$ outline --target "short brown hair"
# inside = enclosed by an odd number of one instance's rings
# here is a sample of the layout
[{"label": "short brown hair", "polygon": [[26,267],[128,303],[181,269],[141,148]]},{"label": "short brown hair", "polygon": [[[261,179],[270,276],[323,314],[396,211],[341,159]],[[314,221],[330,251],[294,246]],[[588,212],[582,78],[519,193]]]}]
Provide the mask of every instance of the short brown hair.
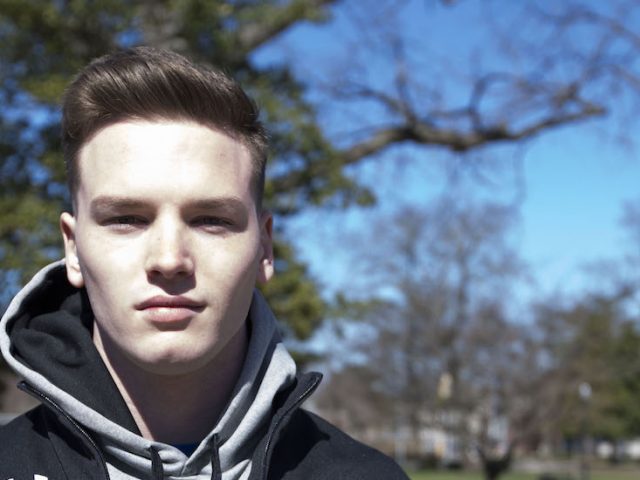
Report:
[{"label": "short brown hair", "polygon": [[257,207],[260,208],[263,194],[267,151],[267,141],[265,131],[258,118],[259,112],[255,103],[250,99],[237,82],[220,71],[194,64],[184,57],[173,52],[146,47],[138,47],[119,51],[96,59],[80,72],[66,90],[62,104],[62,145],[66,164],[68,185],[74,203],[80,180],[78,154],[83,145],[101,129],[118,122],[128,120],[174,120],[193,121],[219,130],[241,142],[249,149],[254,163],[253,188]]}]

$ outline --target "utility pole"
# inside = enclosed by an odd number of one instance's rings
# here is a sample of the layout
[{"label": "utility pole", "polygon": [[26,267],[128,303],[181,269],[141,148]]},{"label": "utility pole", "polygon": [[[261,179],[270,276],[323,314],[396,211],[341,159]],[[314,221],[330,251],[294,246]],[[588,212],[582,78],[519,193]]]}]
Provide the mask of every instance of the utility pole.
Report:
[{"label": "utility pole", "polygon": [[581,434],[582,438],[581,445],[580,480],[589,480],[590,476],[590,470],[588,444],[590,433],[589,417],[590,409],[590,402],[592,395],[592,388],[588,382],[581,382],[578,388],[579,397],[583,405],[581,428]]}]

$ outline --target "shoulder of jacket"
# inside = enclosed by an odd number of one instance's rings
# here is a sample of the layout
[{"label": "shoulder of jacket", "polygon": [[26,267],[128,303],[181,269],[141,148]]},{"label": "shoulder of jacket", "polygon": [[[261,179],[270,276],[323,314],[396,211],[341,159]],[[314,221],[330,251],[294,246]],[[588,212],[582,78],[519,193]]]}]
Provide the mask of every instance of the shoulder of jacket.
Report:
[{"label": "shoulder of jacket", "polygon": [[[20,442],[32,439],[41,425],[41,413],[42,406],[39,406],[27,412],[17,416],[0,428],[0,445],[6,445],[17,441]],[[0,452],[5,452],[7,449],[0,449]]]},{"label": "shoulder of jacket", "polygon": [[43,416],[43,407],[39,406],[30,411],[15,418],[0,429],[0,479],[11,478],[49,478],[49,472],[59,473],[60,469],[59,463],[48,437],[48,433]]},{"label": "shoulder of jacket", "polygon": [[56,414],[43,404],[18,417],[0,429],[0,480],[11,479],[33,479],[37,480],[102,478],[101,459],[93,457],[74,432],[58,421]]},{"label": "shoulder of jacket", "polygon": [[[407,476],[392,459],[378,451],[356,440],[327,421],[316,415],[303,409],[299,409],[289,423],[274,452],[272,467],[281,471],[281,476],[274,476],[285,480],[301,478],[317,480],[331,479],[360,480],[408,480]],[[297,464],[294,469],[290,464],[287,470],[282,470],[283,466],[291,462],[295,457]]]}]

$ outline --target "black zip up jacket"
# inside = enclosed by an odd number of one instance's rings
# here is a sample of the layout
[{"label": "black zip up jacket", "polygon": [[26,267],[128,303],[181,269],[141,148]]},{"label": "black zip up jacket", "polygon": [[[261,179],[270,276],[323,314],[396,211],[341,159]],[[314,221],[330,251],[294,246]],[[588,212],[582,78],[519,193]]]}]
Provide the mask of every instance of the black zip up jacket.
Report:
[{"label": "black zip up jacket", "polygon": [[[143,443],[145,450],[130,453],[150,466],[138,469],[136,474],[111,473],[119,457],[106,453],[105,439],[114,430],[117,436],[131,437],[123,445],[140,445],[143,440],[131,415],[91,341],[93,315],[84,292],[75,290],[67,283],[63,265],[55,264],[41,271],[14,301],[0,324],[0,346],[7,362],[24,378],[19,387],[39,400],[41,405],[0,428],[0,480],[122,479],[127,478],[198,480],[206,478],[223,480],[219,445],[230,442],[228,433],[215,433],[194,458],[203,464],[183,474],[171,472],[171,447],[156,448],[154,442]],[[353,439],[319,417],[300,407],[320,384],[321,374],[290,375],[286,381],[276,379],[274,394],[268,398],[266,412],[261,413],[259,426],[250,443],[250,474],[225,474],[225,478],[246,478],[250,480],[407,480],[407,476],[391,459]],[[286,368],[278,364],[275,341],[264,330],[270,324],[269,313],[258,303],[253,314],[258,320],[251,342],[262,333],[263,341],[254,347],[266,349],[258,368],[261,383],[274,381],[274,375],[266,372],[276,363],[278,372]],[[91,430],[91,414],[108,426],[107,430]]]},{"label": "black zip up jacket", "polygon": [[[268,431],[255,450],[249,480],[373,480],[407,480],[406,476],[392,460],[376,451],[359,443],[317,416],[300,408],[300,404],[310,395],[320,382],[320,374],[311,373],[299,378],[294,387],[276,400],[277,405]],[[0,429],[0,478],[18,480],[109,479],[106,466],[99,448],[88,433],[59,407],[45,398],[41,398],[43,404]],[[26,384],[21,382],[21,388],[40,398],[39,393]],[[156,471],[153,480],[163,479],[161,472]],[[221,478],[219,470],[211,478],[217,480]]]}]

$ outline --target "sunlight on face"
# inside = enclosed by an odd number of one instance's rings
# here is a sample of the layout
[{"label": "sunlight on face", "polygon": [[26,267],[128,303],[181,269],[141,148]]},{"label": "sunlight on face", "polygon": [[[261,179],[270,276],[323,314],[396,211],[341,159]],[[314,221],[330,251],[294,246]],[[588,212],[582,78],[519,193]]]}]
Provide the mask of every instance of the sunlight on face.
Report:
[{"label": "sunlight on face", "polygon": [[241,143],[224,134],[198,124],[182,122],[121,122],[103,129],[82,148],[79,159],[81,181],[76,200],[76,217],[66,213],[61,216],[69,280],[76,287],[86,287],[95,314],[97,334],[103,339],[96,344],[103,355],[116,355],[148,371],[164,374],[184,373],[210,364],[244,325],[256,281],[267,281],[272,275],[271,220],[270,215],[257,213],[252,190],[252,160],[248,151]]}]

